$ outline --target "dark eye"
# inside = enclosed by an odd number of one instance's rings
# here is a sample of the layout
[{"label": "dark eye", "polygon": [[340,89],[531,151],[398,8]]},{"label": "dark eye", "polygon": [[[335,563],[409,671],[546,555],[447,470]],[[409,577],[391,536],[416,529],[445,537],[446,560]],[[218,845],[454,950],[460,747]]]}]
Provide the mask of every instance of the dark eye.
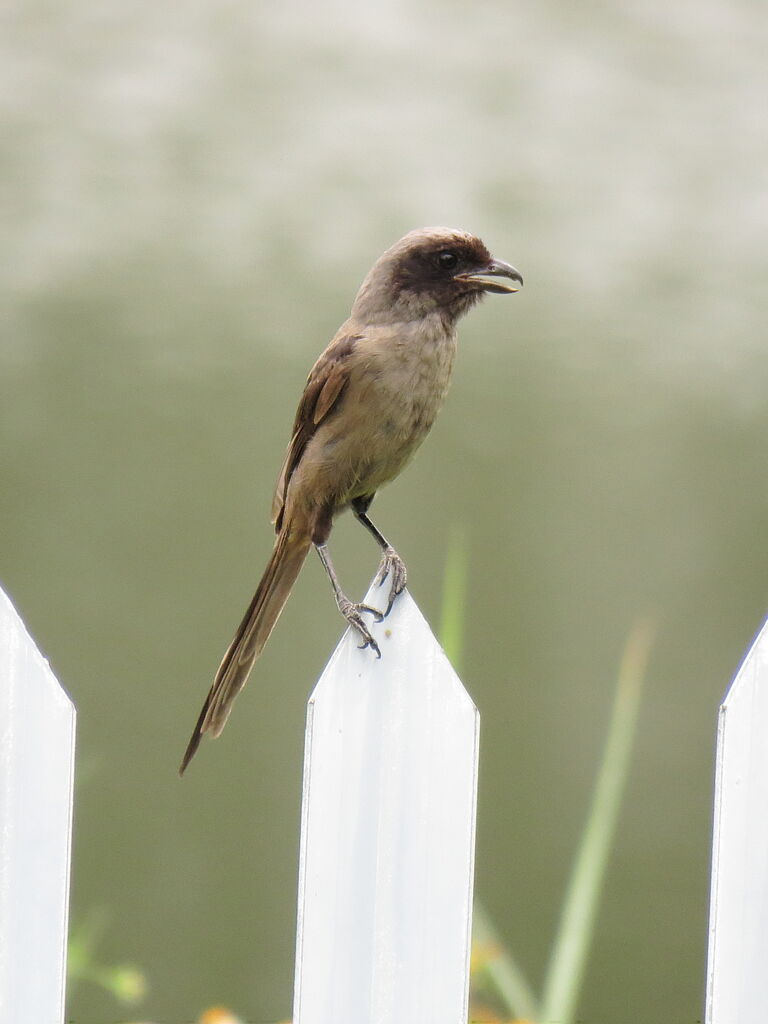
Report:
[{"label": "dark eye", "polygon": [[459,262],[458,257],[453,251],[441,251],[437,256],[438,265],[443,269],[449,270],[455,268]]}]

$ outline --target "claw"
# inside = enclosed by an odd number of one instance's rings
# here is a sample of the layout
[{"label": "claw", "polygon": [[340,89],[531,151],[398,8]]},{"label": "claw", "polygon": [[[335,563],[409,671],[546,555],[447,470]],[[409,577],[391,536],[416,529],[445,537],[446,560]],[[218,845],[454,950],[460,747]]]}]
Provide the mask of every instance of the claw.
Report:
[{"label": "claw", "polygon": [[381,657],[381,653],[377,643],[371,636],[369,639],[362,643],[357,645],[358,649],[363,650],[370,647],[375,654],[378,659],[382,658]]},{"label": "claw", "polygon": [[362,618],[361,612],[368,612],[372,614],[376,622],[383,621],[384,615],[376,609],[363,603],[354,603],[346,599],[338,601],[338,606],[341,613],[347,621],[359,634],[363,642],[357,646],[363,650],[369,646],[378,658],[382,656],[378,645]]},{"label": "claw", "polygon": [[373,607],[363,603],[359,603],[354,606],[358,611],[371,613],[376,623],[383,621],[385,614]]},{"label": "claw", "polygon": [[398,595],[405,589],[407,581],[407,570],[403,561],[391,545],[384,550],[375,581],[378,586],[382,586],[386,579],[391,574],[390,590],[387,607],[383,614],[384,618],[389,614]]}]

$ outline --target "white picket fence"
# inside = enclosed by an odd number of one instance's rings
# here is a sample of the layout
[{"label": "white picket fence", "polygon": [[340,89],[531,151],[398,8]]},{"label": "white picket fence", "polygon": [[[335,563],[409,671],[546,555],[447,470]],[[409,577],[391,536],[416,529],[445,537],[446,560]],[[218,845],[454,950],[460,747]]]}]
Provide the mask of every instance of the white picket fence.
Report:
[{"label": "white picket fence", "polygon": [[[385,622],[373,627],[383,655],[379,662],[357,647],[354,635],[346,633],[318,683],[308,706],[302,817],[294,1024],[400,1024],[407,1020],[465,1024],[467,1018],[479,721],[477,712],[409,595],[405,594]],[[6,596],[0,590],[0,1021],[21,1024],[63,1024],[75,712]],[[706,1024],[764,1024],[768,1019],[768,987],[763,983],[768,950],[768,622],[746,657],[719,711],[706,1012]],[[379,596],[373,589],[365,600],[374,604]]]}]

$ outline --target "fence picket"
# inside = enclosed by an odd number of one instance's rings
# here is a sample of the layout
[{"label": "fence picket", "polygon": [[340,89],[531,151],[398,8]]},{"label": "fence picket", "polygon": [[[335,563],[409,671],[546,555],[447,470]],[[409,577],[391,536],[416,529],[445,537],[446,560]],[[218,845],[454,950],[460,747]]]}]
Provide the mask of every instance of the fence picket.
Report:
[{"label": "fence picket", "polygon": [[768,1019],[768,989],[765,978],[768,961],[768,621],[746,656],[720,708],[718,726],[706,1004],[706,1024],[764,1024]]},{"label": "fence picket", "polygon": [[19,1024],[61,1024],[64,1019],[64,1004],[74,750],[75,709],[36,647],[6,594],[0,589],[0,1020]]},{"label": "fence picket", "polygon": [[[382,652],[380,661],[359,646],[355,633],[346,632],[309,700],[306,735],[294,1017],[295,1024],[338,1024],[343,1021],[401,1024],[405,1021],[439,1021],[443,1024],[465,1024],[467,1018],[479,715],[411,597],[404,592],[385,621],[371,628]],[[371,605],[381,601],[384,592],[372,587],[365,601]]]}]

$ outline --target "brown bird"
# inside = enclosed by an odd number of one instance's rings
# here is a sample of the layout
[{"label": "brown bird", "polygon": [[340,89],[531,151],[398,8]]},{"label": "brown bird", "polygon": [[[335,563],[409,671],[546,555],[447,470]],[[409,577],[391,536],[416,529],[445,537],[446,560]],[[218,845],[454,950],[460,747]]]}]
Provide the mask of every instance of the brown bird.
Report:
[{"label": "brown bird", "polygon": [[[406,585],[406,565],[366,514],[377,490],[400,472],[430,430],[448,389],[456,348],[455,324],[486,292],[515,293],[523,278],[513,266],[493,258],[480,239],[462,231],[427,227],[407,234],[377,260],[359,290],[349,317],[310,371],[299,406],[273,500],[272,517],[277,535],[274,549],[255,594],[217,672],[182,760],[181,775],[196,751],[204,732],[216,737],[223,729],[235,698],[242,689],[281,612],[309,550],[313,544],[329,576],[339,611],[378,657],[381,653],[362,616],[366,613],[381,621]],[[342,590],[326,547],[335,516],[349,507],[383,549],[377,577],[379,584],[391,578],[385,612],[349,600]]]}]

